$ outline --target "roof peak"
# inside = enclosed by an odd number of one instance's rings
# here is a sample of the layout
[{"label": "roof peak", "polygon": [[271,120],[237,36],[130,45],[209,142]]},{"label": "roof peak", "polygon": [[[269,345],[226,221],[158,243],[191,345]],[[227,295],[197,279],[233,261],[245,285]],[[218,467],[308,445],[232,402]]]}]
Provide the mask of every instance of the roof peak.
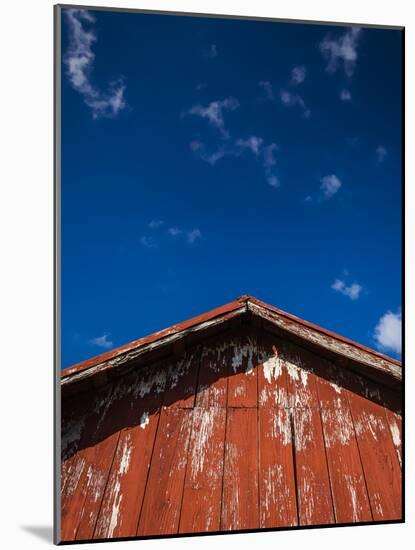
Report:
[{"label": "roof peak", "polygon": [[310,346],[324,348],[328,353],[332,353],[359,364],[365,365],[371,369],[387,375],[399,381],[402,375],[400,362],[378,352],[281,310],[258,299],[251,295],[245,294],[232,301],[205,313],[119,347],[70,367],[61,372],[62,384],[70,383],[93,375],[111,368],[118,367],[131,361],[140,358],[167,346],[181,346],[184,339],[191,334],[200,333],[204,336],[206,330],[228,322],[237,317],[249,314],[261,319],[263,323],[270,325],[292,338],[307,341]]}]

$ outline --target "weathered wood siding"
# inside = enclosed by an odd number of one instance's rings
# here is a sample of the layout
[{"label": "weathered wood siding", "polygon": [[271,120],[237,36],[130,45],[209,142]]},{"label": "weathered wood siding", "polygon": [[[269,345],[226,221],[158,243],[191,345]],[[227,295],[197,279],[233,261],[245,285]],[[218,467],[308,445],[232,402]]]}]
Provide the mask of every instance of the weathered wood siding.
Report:
[{"label": "weathered wood siding", "polygon": [[102,388],[74,395],[62,402],[62,541],[188,533],[391,520],[401,519],[401,424],[400,395],[306,349],[263,331],[259,333],[239,330],[217,337],[186,351],[179,358],[139,369]]}]

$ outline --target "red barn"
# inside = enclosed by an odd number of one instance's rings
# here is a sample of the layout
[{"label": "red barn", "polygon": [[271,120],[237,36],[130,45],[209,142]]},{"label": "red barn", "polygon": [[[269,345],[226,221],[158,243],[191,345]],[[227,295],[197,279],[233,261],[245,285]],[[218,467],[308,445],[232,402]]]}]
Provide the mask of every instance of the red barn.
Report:
[{"label": "red barn", "polygon": [[62,403],[61,541],[66,541],[197,533],[402,520],[401,437],[402,368],[400,362],[286,313],[247,295],[219,308],[64,370],[61,379]]}]

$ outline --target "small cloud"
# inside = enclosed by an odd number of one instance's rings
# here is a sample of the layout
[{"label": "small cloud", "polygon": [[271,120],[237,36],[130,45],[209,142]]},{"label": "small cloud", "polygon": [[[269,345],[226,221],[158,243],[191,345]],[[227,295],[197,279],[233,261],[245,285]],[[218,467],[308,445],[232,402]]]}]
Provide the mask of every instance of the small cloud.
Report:
[{"label": "small cloud", "polygon": [[160,227],[164,224],[164,221],[162,220],[151,220],[148,225],[149,228],[152,229],[156,229]]},{"label": "small cloud", "polygon": [[198,92],[199,91],[206,88],[208,86],[204,83],[197,83],[195,88]]},{"label": "small cloud", "polygon": [[358,57],[357,49],[358,45],[358,41],[362,30],[358,27],[350,27],[341,35],[336,39],[332,38],[330,34],[325,37],[319,46],[321,52],[327,61],[326,70],[330,73],[335,73],[339,67],[342,65],[346,75],[350,77],[353,75],[356,65]]},{"label": "small cloud", "polygon": [[288,107],[293,107],[297,106],[301,108],[303,113],[304,118],[309,118],[311,114],[310,109],[306,105],[304,100],[299,94],[295,94],[291,92],[283,89],[280,93],[280,97],[282,104]]},{"label": "small cloud", "polygon": [[193,140],[189,145],[191,150],[196,154],[203,160],[212,166],[216,164],[216,162],[228,154],[233,154],[230,149],[227,148],[223,145],[219,146],[219,148],[211,153],[208,153],[204,144],[197,140]]},{"label": "small cloud", "polygon": [[341,100],[346,102],[351,101],[352,97],[350,91],[346,89],[342,89],[340,93],[340,98]]},{"label": "small cloud", "polygon": [[263,139],[259,137],[255,136],[251,136],[245,140],[241,139],[236,140],[236,144],[239,148],[243,149],[247,149],[251,151],[257,157],[259,153],[263,143]]},{"label": "small cloud", "polygon": [[92,48],[93,43],[97,41],[97,36],[94,29],[95,18],[87,11],[83,9],[66,9],[64,12],[68,23],[69,35],[69,47],[64,57],[64,61],[68,78],[73,88],[82,95],[85,103],[91,109],[93,118],[97,119],[101,117],[115,117],[126,105],[124,94],[126,88],[121,79],[116,80],[109,84],[108,90],[104,92],[94,85],[91,80],[91,73],[93,69],[95,58]]},{"label": "small cloud", "polygon": [[157,244],[155,240],[151,237],[149,237],[144,235],[140,237],[140,244],[145,247],[151,249],[157,248]]},{"label": "small cloud", "polygon": [[263,157],[263,163],[266,179],[269,185],[273,187],[279,187],[280,183],[278,178],[275,172],[275,167],[277,163],[276,153],[279,149],[277,143],[272,143],[264,148]]},{"label": "small cloud", "polygon": [[108,339],[109,334],[104,334],[104,335],[94,338],[90,340],[90,344],[91,344],[98,347],[106,349],[112,348],[114,345],[112,341]]},{"label": "small cloud", "polygon": [[311,195],[307,195],[304,199],[304,202],[309,203],[313,201],[311,200],[313,200]]},{"label": "small cloud", "polygon": [[376,155],[377,163],[379,164],[383,163],[388,155],[388,152],[386,148],[382,146],[378,146],[376,149]]},{"label": "small cloud", "polygon": [[187,233],[187,242],[192,245],[193,244],[194,244],[197,239],[201,238],[201,231],[197,228],[196,228],[191,231]]},{"label": "small cloud", "polygon": [[274,93],[272,85],[269,81],[259,81],[258,86],[264,90],[265,96],[268,100],[274,100]]},{"label": "small cloud", "polygon": [[291,76],[291,83],[294,84],[300,84],[305,81],[306,75],[306,68],[303,66],[297,66],[292,69]]},{"label": "small cloud", "polygon": [[216,44],[213,43],[209,45],[205,52],[206,57],[210,59],[215,59],[218,55],[218,49]]},{"label": "small cloud", "polygon": [[321,179],[321,185],[320,187],[325,197],[328,199],[335,195],[338,192],[342,185],[342,183],[336,175],[332,174],[326,176]]},{"label": "small cloud", "polygon": [[182,230],[176,227],[170,227],[168,230],[168,234],[172,236],[172,237],[176,237],[182,233]]},{"label": "small cloud", "polygon": [[402,319],[401,312],[394,313],[388,310],[380,319],[376,327],[375,326],[374,336],[378,349],[385,351],[391,351],[401,355],[402,339]]},{"label": "small cloud", "polygon": [[240,105],[238,100],[232,97],[229,97],[223,100],[213,101],[209,105],[205,106],[199,104],[192,107],[187,113],[187,114],[201,117],[207,120],[209,124],[218,130],[224,138],[229,138],[229,134],[225,128],[223,113],[225,110],[232,111],[236,110]]},{"label": "small cloud", "polygon": [[331,286],[332,289],[348,297],[352,300],[356,300],[358,299],[363,288],[360,284],[354,283],[349,286],[347,286],[343,280],[337,279]]}]

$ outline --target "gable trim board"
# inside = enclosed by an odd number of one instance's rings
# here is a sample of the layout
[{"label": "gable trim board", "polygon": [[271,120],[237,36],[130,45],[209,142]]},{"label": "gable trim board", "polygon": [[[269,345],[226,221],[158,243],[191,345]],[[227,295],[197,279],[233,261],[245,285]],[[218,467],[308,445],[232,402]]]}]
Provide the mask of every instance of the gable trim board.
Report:
[{"label": "gable trim board", "polygon": [[245,295],[229,303],[186,321],[179,323],[168,328],[132,342],[63,370],[61,374],[61,390],[77,391],[78,387],[84,387],[90,383],[101,385],[106,382],[108,374],[120,375],[129,364],[139,365],[154,360],[154,356],[160,352],[161,356],[182,351],[186,345],[186,340],[193,336],[203,338],[212,331],[226,329],[228,324],[245,321],[262,322],[265,329],[276,330],[304,345],[319,350],[322,354],[334,355],[339,359],[342,366],[359,372],[386,385],[400,387],[402,379],[402,366],[400,362],[374,350],[278,309],[251,296]]}]

